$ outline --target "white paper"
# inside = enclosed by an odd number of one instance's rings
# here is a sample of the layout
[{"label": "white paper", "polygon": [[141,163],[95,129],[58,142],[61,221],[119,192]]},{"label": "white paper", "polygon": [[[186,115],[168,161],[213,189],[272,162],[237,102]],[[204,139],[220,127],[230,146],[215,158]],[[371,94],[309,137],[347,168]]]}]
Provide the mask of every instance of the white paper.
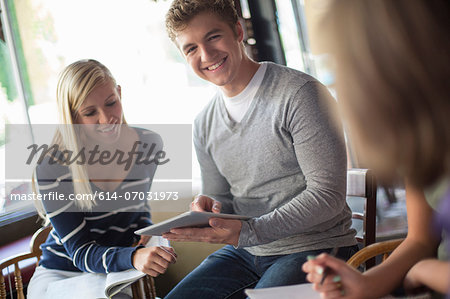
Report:
[{"label": "white paper", "polygon": [[255,289],[246,289],[245,291],[248,296],[252,299],[272,299],[276,298],[303,299],[316,299],[320,298],[320,294],[312,289],[312,284],[302,284],[287,286],[269,288]]},{"label": "white paper", "polygon": [[[85,298],[107,298],[115,295],[146,274],[134,269],[124,271],[118,272],[112,272],[107,274],[95,273],[83,273],[74,277],[56,281],[49,284],[46,295],[46,298],[52,299],[55,298],[74,299]],[[168,240],[158,236],[153,236],[146,245],[146,247],[157,246],[170,246]]]},{"label": "white paper", "polygon": [[46,294],[45,298],[50,299],[58,298],[65,299],[93,298],[105,298],[105,283],[106,275],[98,273],[84,273],[74,277],[56,281],[49,284]]}]

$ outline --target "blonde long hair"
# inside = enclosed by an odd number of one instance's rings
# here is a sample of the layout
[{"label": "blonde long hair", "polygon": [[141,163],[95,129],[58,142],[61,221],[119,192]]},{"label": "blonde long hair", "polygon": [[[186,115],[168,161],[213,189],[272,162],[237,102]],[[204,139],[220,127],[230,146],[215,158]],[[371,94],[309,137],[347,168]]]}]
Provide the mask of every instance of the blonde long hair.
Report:
[{"label": "blonde long hair", "polygon": [[[116,84],[115,80],[108,68],[96,60],[90,59],[76,61],[69,65],[61,72],[57,86],[57,91],[56,95],[59,123],[60,125],[52,141],[52,145],[57,145],[60,151],[67,150],[73,152],[78,152],[80,148],[79,134],[75,130],[73,125],[77,112],[90,93],[97,87],[110,80]],[[75,194],[92,194],[92,192],[86,167],[83,163],[70,163],[68,166],[71,173]],[[95,199],[75,200],[75,202],[81,210],[91,210],[95,204]],[[42,205],[38,203],[37,210],[41,216],[46,215]],[[35,173],[33,173],[33,191],[38,193],[36,181]],[[122,122],[126,124],[125,118]]]},{"label": "blonde long hair", "polygon": [[450,66],[449,62],[450,42],[448,28],[450,28],[449,2],[432,0],[337,0],[332,2],[326,15],[324,36],[335,58],[337,79],[338,99],[342,114],[349,128],[350,136],[362,158],[383,178],[390,179],[405,177],[413,184],[420,187],[429,185],[441,177],[449,174],[450,166],[450,102],[448,90],[450,86]]}]

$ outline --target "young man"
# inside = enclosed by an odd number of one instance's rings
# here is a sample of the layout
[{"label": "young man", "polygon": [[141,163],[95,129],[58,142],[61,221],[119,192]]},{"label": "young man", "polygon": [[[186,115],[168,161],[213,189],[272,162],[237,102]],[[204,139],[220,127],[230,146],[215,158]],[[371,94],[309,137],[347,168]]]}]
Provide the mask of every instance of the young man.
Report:
[{"label": "young man", "polygon": [[253,217],[250,221],[211,219],[209,228],[175,229],[163,236],[174,241],[196,241],[229,244],[208,257],[201,265],[187,276],[169,293],[168,298],[245,298],[244,289],[278,286],[305,282],[305,275],[300,269],[307,256],[329,251],[335,246],[340,247],[338,255],[345,260],[355,252],[355,231],[351,229],[351,213],[345,201],[346,175],[346,154],[340,127],[336,129],[328,116],[329,93],[317,80],[303,73],[271,63],[257,63],[248,57],[243,46],[243,31],[231,0],[174,0],[166,18],[166,24],[169,35],[198,76],[218,86],[220,90],[195,120],[194,142],[202,173],[202,196],[197,197],[191,205],[192,210],[241,214]]}]

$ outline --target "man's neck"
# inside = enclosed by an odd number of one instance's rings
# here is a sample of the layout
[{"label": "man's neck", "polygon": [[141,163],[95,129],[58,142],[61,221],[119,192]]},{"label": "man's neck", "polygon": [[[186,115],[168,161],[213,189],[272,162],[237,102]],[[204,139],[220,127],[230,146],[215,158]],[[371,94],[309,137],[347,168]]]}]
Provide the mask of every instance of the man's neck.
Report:
[{"label": "man's neck", "polygon": [[247,86],[259,68],[260,64],[252,60],[245,55],[243,58],[239,71],[234,80],[235,82],[220,87],[224,94],[228,97],[233,97],[237,95],[243,91]]}]

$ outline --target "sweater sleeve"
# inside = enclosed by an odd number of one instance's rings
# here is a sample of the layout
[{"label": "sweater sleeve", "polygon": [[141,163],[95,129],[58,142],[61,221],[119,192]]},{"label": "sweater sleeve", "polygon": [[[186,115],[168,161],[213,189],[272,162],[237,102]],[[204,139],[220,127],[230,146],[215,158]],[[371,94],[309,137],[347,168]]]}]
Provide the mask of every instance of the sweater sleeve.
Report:
[{"label": "sweater sleeve", "polygon": [[138,229],[143,228],[144,228],[153,224],[151,220],[151,217],[149,209],[148,211],[147,208],[147,204],[144,210],[147,210],[140,213],[140,217],[138,221]]},{"label": "sweater sleeve", "polygon": [[221,213],[233,213],[232,196],[229,183],[223,175],[219,171],[213,159],[206,149],[204,137],[202,134],[202,126],[198,120],[195,124],[193,140],[195,149],[201,172],[202,194],[206,195],[222,203]]},{"label": "sweater sleeve", "polygon": [[286,203],[272,211],[259,217],[243,222],[239,240],[239,247],[245,247],[263,244],[298,234],[311,233],[320,225],[321,230],[330,229],[337,225],[337,218],[342,219],[342,214],[345,206],[346,174],[346,153],[342,128],[335,125],[329,112],[330,105],[336,105],[324,86],[317,82],[308,82],[299,89],[286,110],[283,122],[286,130],[290,133],[298,164],[305,177],[306,183],[306,188]]},{"label": "sweater sleeve", "polygon": [[[50,197],[51,194],[63,194],[66,200],[42,200],[42,202],[52,225],[58,236],[58,243],[63,246],[66,252],[62,252],[54,250],[54,253],[60,256],[64,256],[72,261],[73,265],[84,272],[106,273],[111,272],[116,272],[134,268],[132,264],[132,256],[136,249],[135,247],[122,247],[100,246],[91,236],[90,231],[96,219],[87,219],[84,212],[73,212],[75,203],[73,200],[68,200],[69,194],[73,194],[73,185],[67,168],[65,168],[65,173],[58,172],[56,178],[50,167],[38,167],[37,176],[39,187],[39,192],[45,199],[45,196]],[[61,166],[57,168],[61,171]]]}]

